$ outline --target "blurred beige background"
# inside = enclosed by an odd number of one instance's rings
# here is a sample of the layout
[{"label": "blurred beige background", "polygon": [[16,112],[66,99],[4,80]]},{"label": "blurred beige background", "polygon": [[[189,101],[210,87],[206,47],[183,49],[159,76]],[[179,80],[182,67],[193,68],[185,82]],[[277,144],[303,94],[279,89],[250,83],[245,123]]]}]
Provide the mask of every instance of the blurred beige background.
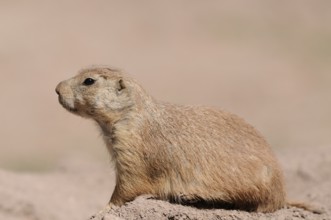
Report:
[{"label": "blurred beige background", "polygon": [[216,106],[238,114],[254,125],[264,134],[275,149],[307,146],[314,147],[331,143],[331,98],[331,2],[322,0],[266,1],[261,0],[241,1],[197,1],[193,0],[171,1],[114,1],[107,0],[85,1],[79,0],[63,1],[6,1],[0,2],[0,71],[1,76],[0,97],[0,167],[17,170],[48,170],[65,158],[69,158],[75,155],[108,162],[108,156],[97,128],[93,122],[70,114],[59,105],[54,90],[58,82],[74,75],[80,68],[95,64],[106,64],[121,68],[133,76],[154,96],[165,101],[187,104]]}]

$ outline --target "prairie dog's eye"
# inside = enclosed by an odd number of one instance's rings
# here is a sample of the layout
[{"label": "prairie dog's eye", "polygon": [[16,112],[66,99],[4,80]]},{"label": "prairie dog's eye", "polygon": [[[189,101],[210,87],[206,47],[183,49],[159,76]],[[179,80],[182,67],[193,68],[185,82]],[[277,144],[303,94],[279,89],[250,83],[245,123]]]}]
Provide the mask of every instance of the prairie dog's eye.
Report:
[{"label": "prairie dog's eye", "polygon": [[86,78],[83,83],[83,84],[88,86],[94,84],[95,80],[91,78]]}]

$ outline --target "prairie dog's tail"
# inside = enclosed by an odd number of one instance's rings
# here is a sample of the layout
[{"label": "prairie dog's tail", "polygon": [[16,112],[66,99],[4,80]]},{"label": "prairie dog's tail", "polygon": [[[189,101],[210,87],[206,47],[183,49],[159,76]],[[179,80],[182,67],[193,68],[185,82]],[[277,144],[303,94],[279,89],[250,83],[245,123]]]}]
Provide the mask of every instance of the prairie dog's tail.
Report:
[{"label": "prairie dog's tail", "polygon": [[307,211],[311,212],[315,214],[322,214],[325,212],[321,209],[302,202],[296,202],[290,201],[292,202],[287,201],[286,206],[291,207],[295,207],[306,210]]}]

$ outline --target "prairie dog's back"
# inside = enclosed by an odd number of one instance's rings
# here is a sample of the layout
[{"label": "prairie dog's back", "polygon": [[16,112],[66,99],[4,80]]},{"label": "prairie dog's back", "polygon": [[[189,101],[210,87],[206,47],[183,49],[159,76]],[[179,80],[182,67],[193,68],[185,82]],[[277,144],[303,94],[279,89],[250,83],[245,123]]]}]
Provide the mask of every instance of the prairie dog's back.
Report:
[{"label": "prairie dog's back", "polygon": [[[235,196],[242,199],[246,197],[254,198],[259,196],[258,200],[268,200],[272,199],[269,192],[275,190],[279,195],[276,199],[279,207],[283,206],[285,193],[284,192],[281,172],[268,144],[256,129],[237,116],[230,113],[207,107],[182,106],[164,103],[157,103],[157,110],[150,113],[147,136],[142,140],[148,147],[149,154],[154,156],[146,159],[146,163],[155,168],[153,173],[159,173],[167,176],[163,180],[165,184],[162,190],[177,195],[184,194],[210,201],[216,201],[223,197],[222,201],[230,202]],[[167,194],[159,197],[168,198]],[[238,196],[238,192],[243,194]]]}]

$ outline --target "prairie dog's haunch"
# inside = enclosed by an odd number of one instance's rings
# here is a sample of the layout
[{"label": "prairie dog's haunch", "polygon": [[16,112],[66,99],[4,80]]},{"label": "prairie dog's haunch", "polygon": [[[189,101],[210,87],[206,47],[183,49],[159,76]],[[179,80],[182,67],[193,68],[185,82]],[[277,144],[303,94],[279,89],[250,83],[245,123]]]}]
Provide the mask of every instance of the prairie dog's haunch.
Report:
[{"label": "prairie dog's haunch", "polygon": [[150,194],[161,200],[171,200],[176,202],[193,203],[197,201],[203,201],[208,203],[223,204],[232,208],[250,211],[272,212],[285,206],[285,194],[282,173],[276,160],[267,142],[253,127],[237,116],[214,108],[185,106],[166,103],[156,100],[151,96],[133,79],[117,70],[105,67],[94,67],[82,70],[77,76],[60,83],[55,90],[59,96],[59,101],[66,109],[75,114],[95,120],[101,128],[105,142],[113,160],[116,171],[116,186],[110,200],[110,204],[121,205],[143,194]]}]

